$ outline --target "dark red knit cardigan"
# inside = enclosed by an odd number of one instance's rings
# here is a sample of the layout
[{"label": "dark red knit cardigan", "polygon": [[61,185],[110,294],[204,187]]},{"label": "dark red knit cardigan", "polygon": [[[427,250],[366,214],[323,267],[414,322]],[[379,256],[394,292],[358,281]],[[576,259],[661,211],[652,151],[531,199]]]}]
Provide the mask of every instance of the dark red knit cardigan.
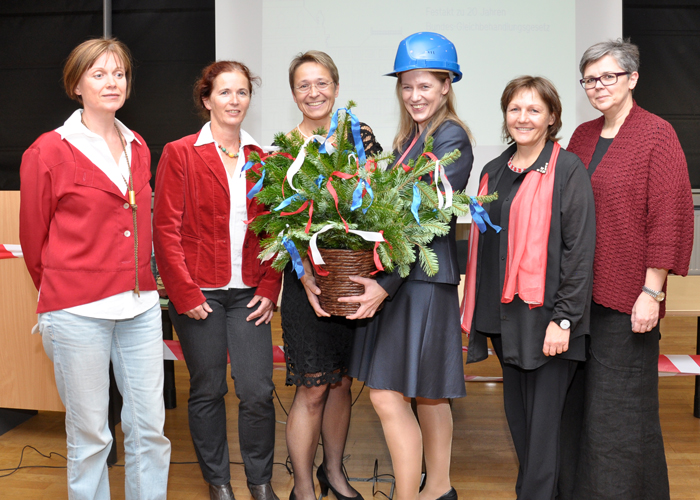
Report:
[{"label": "dark red knit cardigan", "polygon": [[[600,305],[630,314],[644,284],[647,268],[664,268],[677,275],[687,275],[692,250],[694,217],[692,196],[685,156],[674,130],[669,123],[635,104],[591,178],[596,208],[596,250],[594,262],[593,300]],[[604,116],[578,126],[566,149],[578,155],[587,168],[590,163],[604,124]],[[661,302],[660,317],[665,316],[665,302]]]}]

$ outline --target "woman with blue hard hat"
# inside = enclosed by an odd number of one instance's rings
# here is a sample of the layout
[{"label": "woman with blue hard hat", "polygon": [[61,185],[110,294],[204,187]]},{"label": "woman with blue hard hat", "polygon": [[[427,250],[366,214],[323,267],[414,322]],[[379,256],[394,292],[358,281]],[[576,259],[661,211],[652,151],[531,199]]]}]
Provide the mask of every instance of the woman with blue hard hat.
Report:
[{"label": "woman with blue hard hat", "polygon": [[[380,418],[392,460],[396,482],[396,499],[415,500],[419,493],[423,451],[425,455],[427,478],[420,496],[426,500],[456,500],[458,494],[451,486],[449,475],[453,424],[449,399],[465,396],[458,290],[460,280],[455,237],[456,220],[452,219],[450,234],[434,239],[430,245],[439,259],[439,272],[430,277],[416,264],[407,278],[402,278],[396,273],[379,273],[376,279],[352,278],[366,287],[363,295],[338,300],[361,303],[359,310],[348,319],[368,318],[356,332],[350,375],[364,381],[370,389],[370,398]],[[456,115],[452,83],[462,79],[454,45],[441,34],[422,32],[409,36],[400,43],[391,76],[397,77],[396,93],[401,105],[399,129],[394,141],[395,168],[408,168],[409,160],[416,160],[423,152],[426,137],[433,136],[433,152],[438,158],[457,149],[462,153],[459,159],[445,168],[452,187],[459,191],[466,187],[473,161],[470,130]],[[411,398],[416,400],[419,423],[411,407]],[[383,311],[375,316],[376,311],[383,302]]]}]

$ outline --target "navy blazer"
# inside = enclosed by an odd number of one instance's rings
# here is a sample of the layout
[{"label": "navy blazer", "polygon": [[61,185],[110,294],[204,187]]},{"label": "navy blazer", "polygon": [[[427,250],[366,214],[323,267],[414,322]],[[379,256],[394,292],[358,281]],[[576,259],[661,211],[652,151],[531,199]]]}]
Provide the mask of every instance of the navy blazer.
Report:
[{"label": "navy blazer", "polygon": [[[456,223],[456,217],[450,223],[450,231],[447,235],[435,238],[429,246],[434,250],[439,262],[439,271],[433,276],[428,276],[422,269],[417,260],[412,266],[410,274],[405,278],[401,278],[396,270],[391,273],[382,272],[377,275],[377,281],[392,298],[405,280],[415,280],[458,285],[460,281],[460,273],[458,263],[455,233]],[[438,127],[434,134],[433,152],[439,159],[445,154],[458,149],[462,155],[453,163],[445,166],[445,172],[454,190],[459,191],[464,190],[467,184],[473,163],[473,155],[471,142],[465,130],[458,124],[452,121],[446,121]],[[426,128],[420,136],[411,150],[403,161],[405,163],[412,159],[417,159],[423,152]],[[403,147],[407,148],[413,139],[412,135]],[[394,155],[398,159],[401,155],[394,151]]]}]

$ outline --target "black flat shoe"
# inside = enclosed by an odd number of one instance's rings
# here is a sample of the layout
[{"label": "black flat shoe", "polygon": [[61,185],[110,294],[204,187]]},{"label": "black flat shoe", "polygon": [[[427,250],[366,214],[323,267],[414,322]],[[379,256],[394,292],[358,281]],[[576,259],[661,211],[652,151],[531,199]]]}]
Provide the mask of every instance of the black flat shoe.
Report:
[{"label": "black flat shoe", "polygon": [[456,490],[452,487],[449,491],[438,498],[437,500],[457,500],[458,496]]},{"label": "black flat shoe", "polygon": [[[321,491],[322,496],[327,496],[329,488],[331,490],[338,500],[364,500],[359,492],[353,497],[348,497],[341,494],[331,485],[326,474],[325,469],[322,463],[317,469],[317,473],[316,475],[320,485]],[[456,492],[455,494],[455,500],[456,498]]]}]

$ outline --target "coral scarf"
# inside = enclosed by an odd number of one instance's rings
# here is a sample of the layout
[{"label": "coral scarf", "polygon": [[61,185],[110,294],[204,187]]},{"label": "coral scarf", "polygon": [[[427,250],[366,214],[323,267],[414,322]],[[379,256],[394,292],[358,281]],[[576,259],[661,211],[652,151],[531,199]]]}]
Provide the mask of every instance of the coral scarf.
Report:
[{"label": "coral scarf", "polygon": [[547,261],[547,250],[551,219],[551,212],[556,163],[561,146],[555,142],[549,162],[543,168],[530,171],[523,181],[512,203],[510,210],[508,240],[508,255],[506,265],[504,286],[501,303],[510,303],[517,293],[525,303],[530,304],[530,308],[543,306]]},{"label": "coral scarf", "polygon": [[[469,243],[468,260],[464,285],[463,301],[461,307],[461,328],[468,334],[470,333],[475,305],[475,300],[477,264],[479,230],[476,223],[472,220],[469,236]],[[479,189],[477,195],[482,196],[488,194],[488,174],[484,174],[480,182]]]}]

